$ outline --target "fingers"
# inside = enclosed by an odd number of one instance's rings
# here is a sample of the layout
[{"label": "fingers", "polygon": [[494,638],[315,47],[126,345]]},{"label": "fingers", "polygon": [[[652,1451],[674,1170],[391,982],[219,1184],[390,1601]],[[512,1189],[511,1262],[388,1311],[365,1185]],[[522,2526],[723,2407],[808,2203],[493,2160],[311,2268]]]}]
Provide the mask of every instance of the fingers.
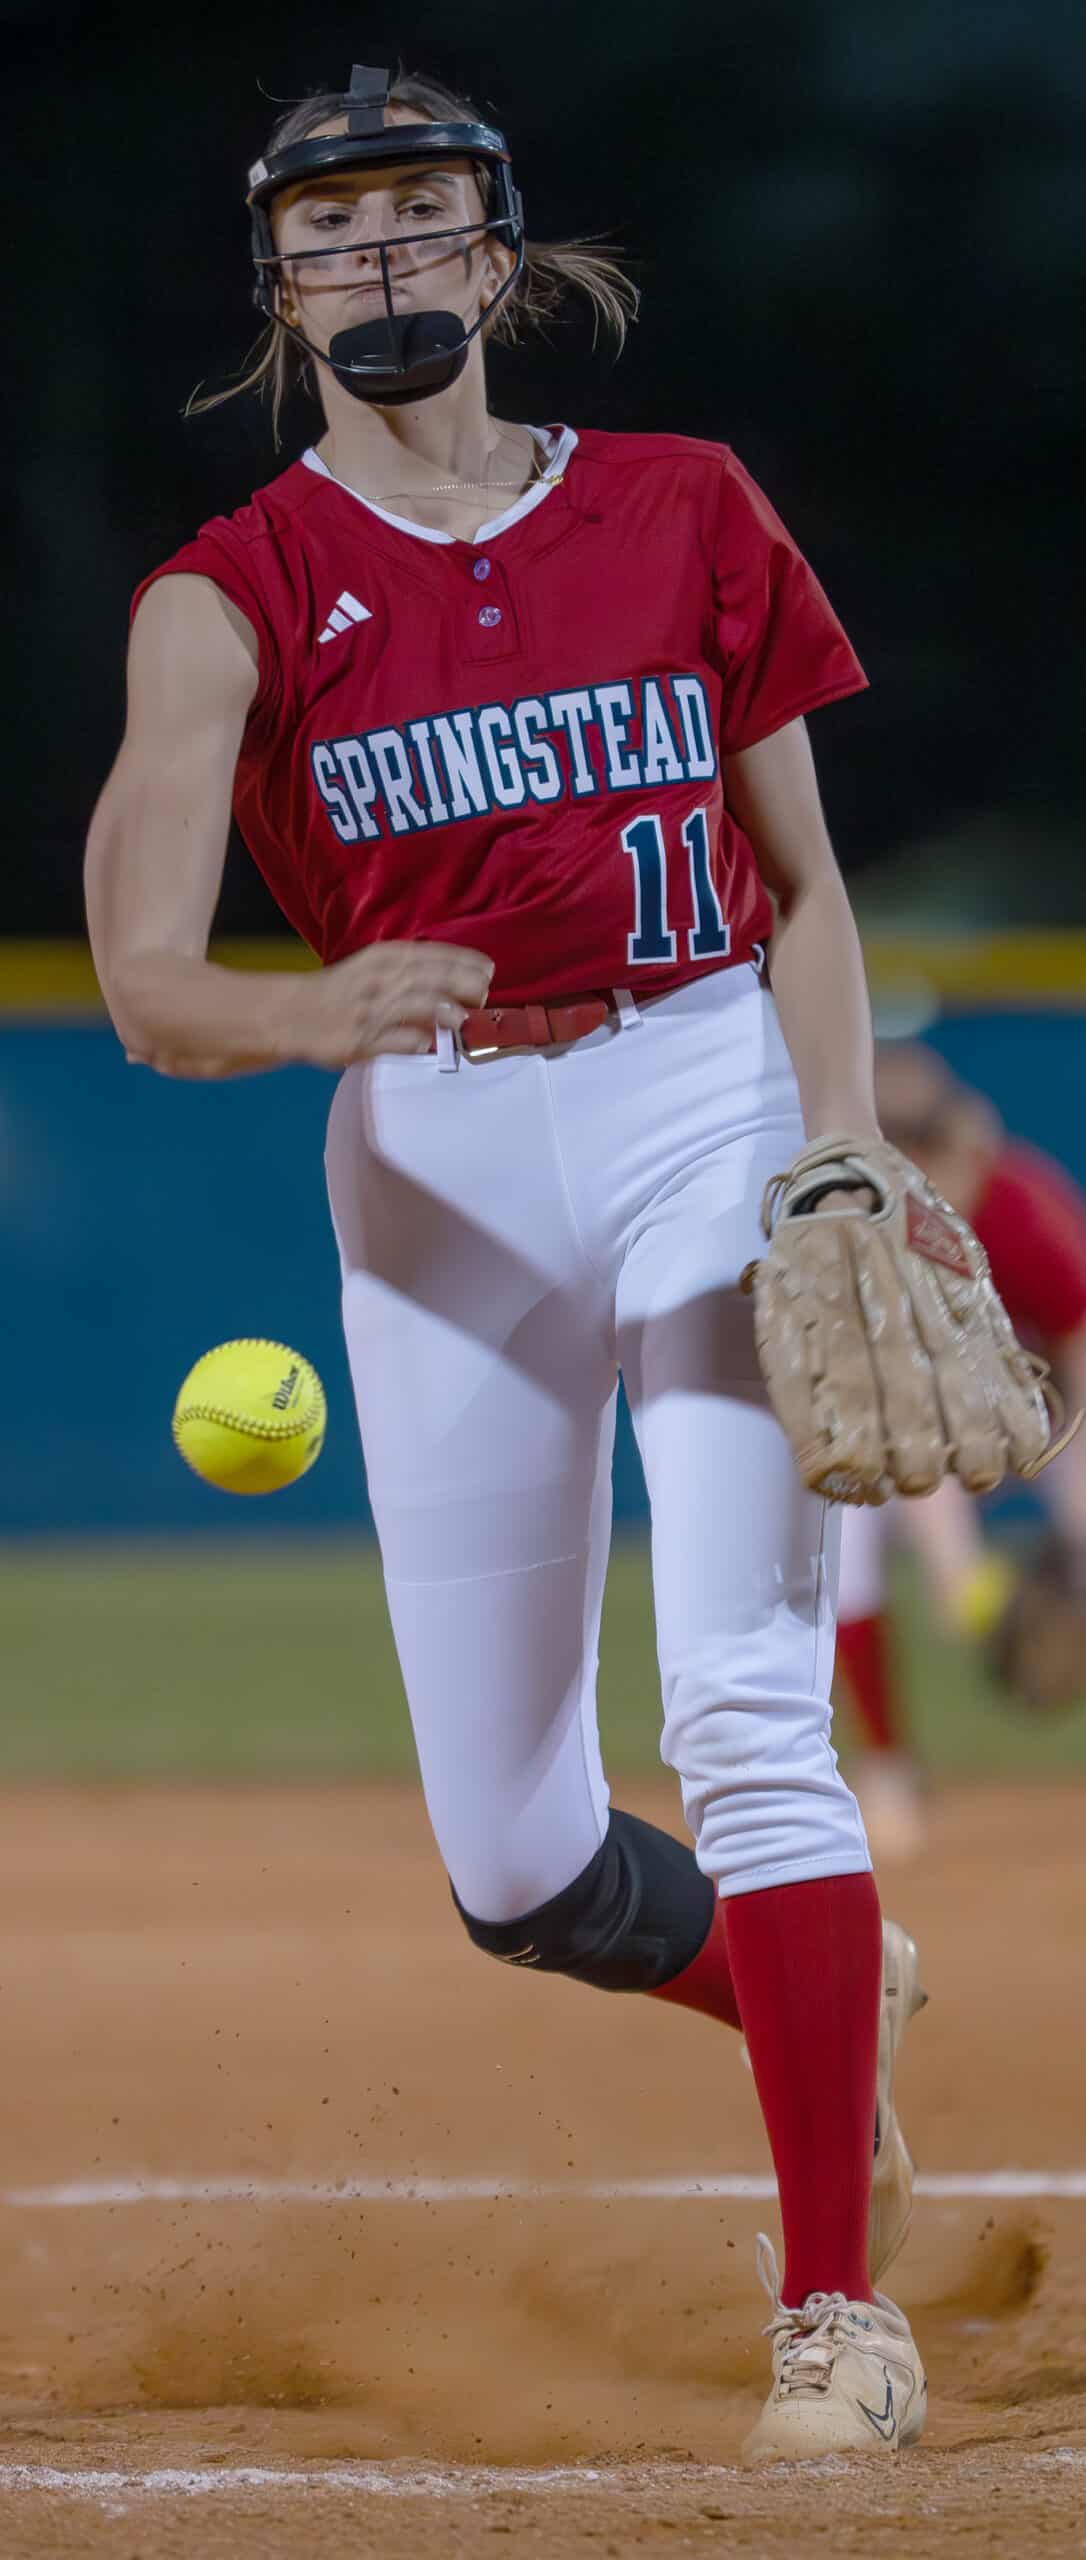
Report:
[{"label": "fingers", "polygon": [[385,1052],[394,1049],[407,1053],[427,1051],[432,1045],[434,1029],[439,1027],[456,1032],[467,1018],[468,1009],[447,1000],[440,1000],[433,1008],[420,1004],[389,1028],[381,1040],[381,1049]]},{"label": "fingers", "polygon": [[374,1051],[368,1048],[359,1052],[360,1057],[372,1055],[426,1055],[431,1048],[433,1034],[423,1026],[403,1023],[392,1027],[381,1036],[378,1049]]},{"label": "fingers", "polygon": [[488,997],[494,965],[488,956],[472,949],[436,944],[422,943],[408,947],[411,955],[406,965],[407,992],[435,1005],[441,1001],[456,1003],[466,1010],[484,1004]]},{"label": "fingers", "polygon": [[489,955],[469,947],[434,942],[377,942],[327,969],[326,978],[347,985],[380,986],[382,993],[432,1002],[445,999],[470,1007],[486,1001],[496,964]]},{"label": "fingers", "polygon": [[470,1011],[486,1002],[494,966],[487,955],[455,946],[422,943],[400,947],[390,980],[382,992],[385,1020],[379,1047],[386,1052],[392,1047],[391,1031],[406,1034],[403,1045],[407,1052],[428,1050],[436,1027],[458,1031]]},{"label": "fingers", "polygon": [[489,956],[474,949],[437,943],[388,942],[375,944],[330,968],[314,986],[319,1033],[310,1050],[317,1063],[342,1064],[381,1054],[422,1055],[431,1047],[436,1028],[459,1031],[467,1013],[487,1002],[494,965]]}]

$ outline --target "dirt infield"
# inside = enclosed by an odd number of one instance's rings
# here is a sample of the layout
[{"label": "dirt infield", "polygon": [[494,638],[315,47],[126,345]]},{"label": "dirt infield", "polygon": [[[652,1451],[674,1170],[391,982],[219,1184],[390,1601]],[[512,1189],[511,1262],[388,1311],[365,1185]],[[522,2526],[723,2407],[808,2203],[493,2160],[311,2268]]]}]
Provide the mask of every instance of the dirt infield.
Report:
[{"label": "dirt infield", "polygon": [[[925,2447],[892,2467],[840,2464],[751,2479],[734,2465],[767,2379],[751,2239],[776,2209],[740,2183],[767,2177],[764,2137],[735,2039],[701,2019],[503,1970],[474,1956],[455,1924],[417,1800],[400,1790],[12,1792],[0,1800],[0,1995],[6,2096],[0,2119],[0,2548],[6,2560],[87,2553],[151,2560],[198,2548],[203,2560],[484,2552],[513,2532],[542,2560],[649,2549],[792,2554],[798,2539],[825,2534],[841,2554],[978,2552],[1081,2551],[1086,2470],[1086,2143],[1080,1976],[1086,1917],[1083,1791],[950,1793],[938,1805],[929,1855],[883,1897],[920,1937],[933,2003],[911,2033],[902,2074],[906,2118],[930,2186],[892,2280],[927,2352],[933,2412]],[[633,1809],[673,1817],[672,1795],[626,1790]],[[1010,2170],[1073,2192],[1004,2193]]]}]

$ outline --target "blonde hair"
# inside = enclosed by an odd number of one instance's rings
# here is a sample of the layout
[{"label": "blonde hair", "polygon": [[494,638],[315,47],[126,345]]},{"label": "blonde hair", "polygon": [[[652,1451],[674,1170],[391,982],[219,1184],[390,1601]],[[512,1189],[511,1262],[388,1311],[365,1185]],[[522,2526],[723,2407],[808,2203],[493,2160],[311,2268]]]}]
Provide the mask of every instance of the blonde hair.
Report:
[{"label": "blonde hair", "polygon": [[[484,319],[481,335],[513,346],[531,329],[545,330],[572,294],[582,296],[593,309],[593,345],[603,333],[612,337],[621,353],[629,324],[637,315],[641,295],[617,253],[603,254],[586,238],[544,243],[525,241],[523,270],[491,319]],[[274,445],[279,446],[282,409],[296,382],[315,392],[312,360],[277,318],[271,320],[246,360],[248,369],[222,392],[189,396],[184,415],[198,414],[252,389],[271,399]],[[390,104],[410,109],[423,121],[482,122],[471,101],[428,77],[398,74],[390,90]],[[334,92],[313,93],[279,120],[267,142],[265,156],[303,140],[342,111],[342,98]],[[496,200],[493,173],[484,163],[475,168],[486,218],[491,218]]]}]

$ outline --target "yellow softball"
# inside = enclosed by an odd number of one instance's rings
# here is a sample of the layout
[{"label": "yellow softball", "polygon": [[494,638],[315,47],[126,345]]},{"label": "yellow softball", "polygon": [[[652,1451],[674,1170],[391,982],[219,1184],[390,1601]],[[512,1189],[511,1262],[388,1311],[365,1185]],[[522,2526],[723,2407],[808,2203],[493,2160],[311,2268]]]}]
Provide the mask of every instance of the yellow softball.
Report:
[{"label": "yellow softball", "polygon": [[182,1457],[201,1478],[227,1492],[246,1495],[270,1493],[300,1478],[313,1465],[323,1445],[327,1404],[320,1378],[307,1359],[280,1343],[261,1339],[242,1339],[221,1344],[205,1353],[188,1374],[177,1397],[172,1424],[174,1441]]}]

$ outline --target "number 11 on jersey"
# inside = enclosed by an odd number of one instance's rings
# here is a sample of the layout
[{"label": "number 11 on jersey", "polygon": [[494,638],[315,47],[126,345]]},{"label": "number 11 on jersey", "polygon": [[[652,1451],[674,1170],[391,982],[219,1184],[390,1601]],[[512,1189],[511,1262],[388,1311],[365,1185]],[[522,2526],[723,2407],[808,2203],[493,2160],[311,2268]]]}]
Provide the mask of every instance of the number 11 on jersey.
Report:
[{"label": "number 11 on jersey", "polygon": [[[628,959],[631,964],[674,961],[677,956],[677,934],[668,924],[666,851],[661,817],[654,813],[635,819],[622,831],[621,843],[633,859],[635,886],[635,926],[628,938]],[[724,917],[711,874],[708,824],[705,810],[696,811],[684,822],[681,833],[688,858],[695,923],[686,929],[690,958],[728,955],[730,948],[730,928]]]}]

